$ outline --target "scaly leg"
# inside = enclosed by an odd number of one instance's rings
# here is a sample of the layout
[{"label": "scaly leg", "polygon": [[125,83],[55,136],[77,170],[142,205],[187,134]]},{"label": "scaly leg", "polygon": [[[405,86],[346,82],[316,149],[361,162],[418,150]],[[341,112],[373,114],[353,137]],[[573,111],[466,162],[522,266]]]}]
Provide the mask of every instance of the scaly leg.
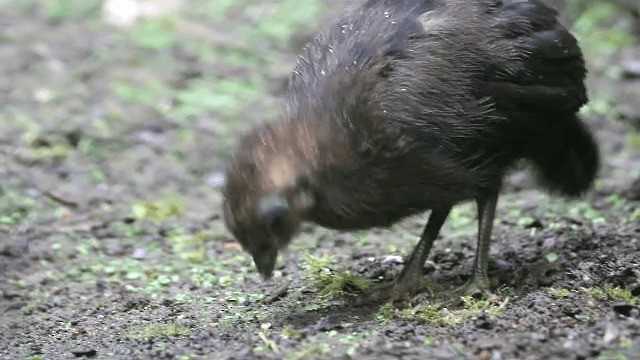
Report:
[{"label": "scaly leg", "polygon": [[395,300],[404,297],[410,296],[418,292],[423,286],[421,279],[422,277],[422,270],[427,257],[451,209],[451,206],[440,209],[433,209],[421,236],[420,241],[414,249],[407,263],[398,277],[391,285],[386,285],[374,290],[371,294],[367,295],[365,299],[361,299],[360,303],[364,303],[377,302],[389,300]]},{"label": "scaly leg", "polygon": [[491,236],[498,196],[498,192],[495,192],[490,194],[482,196],[476,200],[478,209],[478,229],[476,255],[474,261],[472,277],[464,286],[456,291],[464,295],[485,295],[492,296],[490,289],[490,282],[488,276],[489,253],[491,244]]}]

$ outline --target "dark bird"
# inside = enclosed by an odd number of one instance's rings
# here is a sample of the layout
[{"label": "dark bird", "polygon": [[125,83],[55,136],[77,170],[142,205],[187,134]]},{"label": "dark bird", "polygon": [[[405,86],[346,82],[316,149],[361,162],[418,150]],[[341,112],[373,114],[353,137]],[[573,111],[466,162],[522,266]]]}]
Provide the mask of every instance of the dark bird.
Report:
[{"label": "dark bird", "polygon": [[268,279],[273,273],[278,252],[289,244],[304,221],[335,229],[346,230],[386,227],[406,217],[430,210],[430,216],[420,239],[397,280],[380,299],[416,292],[426,258],[453,205],[473,199],[478,207],[478,231],[476,256],[471,280],[463,289],[467,292],[489,292],[487,271],[492,227],[498,197],[504,175],[514,163],[524,158],[532,164],[546,190],[566,196],[578,196],[590,188],[599,168],[599,151],[592,135],[576,114],[587,101],[584,60],[576,40],[557,20],[556,11],[537,0],[368,0],[350,11],[308,44],[290,78],[285,113],[279,121],[259,126],[240,140],[239,147],[228,165],[223,207],[226,226],[252,256],[259,272]]}]

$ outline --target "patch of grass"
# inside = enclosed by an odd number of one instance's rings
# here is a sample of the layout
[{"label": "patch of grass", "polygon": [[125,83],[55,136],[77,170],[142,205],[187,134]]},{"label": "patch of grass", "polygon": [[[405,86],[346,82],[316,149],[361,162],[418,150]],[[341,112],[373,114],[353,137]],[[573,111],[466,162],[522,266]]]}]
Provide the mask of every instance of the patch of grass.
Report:
[{"label": "patch of grass", "polygon": [[145,219],[160,222],[172,216],[179,216],[184,213],[186,206],[183,200],[176,195],[168,195],[160,199],[156,200],[137,201],[132,206],[132,213],[135,218],[140,219]]},{"label": "patch of grass", "polygon": [[620,194],[612,194],[607,197],[607,201],[611,204],[614,209],[618,210],[622,209],[626,206],[627,202],[627,200],[619,195]]},{"label": "patch of grass", "polygon": [[454,313],[445,307],[440,303],[428,303],[404,310],[400,312],[400,318],[407,320],[416,320],[419,322],[439,326],[453,326],[457,325],[464,320],[464,318]]},{"label": "patch of grass", "polygon": [[143,328],[138,330],[133,330],[129,332],[128,337],[136,339],[148,339],[156,337],[166,337],[187,336],[191,334],[191,329],[181,325],[173,323],[168,323],[166,324],[151,324],[147,325]]},{"label": "patch of grass", "polygon": [[593,208],[593,206],[587,202],[581,201],[572,204],[568,210],[569,215],[596,222],[603,220],[603,218],[599,211]]},{"label": "patch of grass", "polygon": [[190,234],[185,232],[180,229],[176,229],[167,236],[172,242],[174,251],[183,259],[191,263],[202,263],[206,258],[206,249],[205,245],[208,240],[216,236],[216,234],[214,233],[204,231],[200,231]]},{"label": "patch of grass", "polygon": [[607,284],[602,287],[581,287],[581,290],[586,293],[595,298],[600,299],[609,298],[615,300],[623,301],[629,304],[634,305],[638,303],[638,297],[634,296],[633,295],[630,290],[617,286]]},{"label": "patch of grass", "polygon": [[593,297],[598,299],[602,299],[606,298],[606,295],[602,288],[595,286],[597,287],[581,287],[580,289],[584,292]]},{"label": "patch of grass", "polygon": [[553,288],[549,289],[549,294],[554,297],[559,298],[564,298],[569,297],[571,293],[569,289],[563,288]]},{"label": "patch of grass", "polygon": [[[438,326],[455,326],[466,320],[474,317],[484,312],[491,316],[496,316],[501,313],[509,301],[508,297],[501,302],[497,304],[488,299],[476,299],[471,296],[461,296],[462,308],[456,309],[450,309],[446,308],[444,303],[438,302],[423,304],[405,309],[398,312],[399,317],[406,320],[416,320],[423,323],[427,323]],[[384,309],[382,314],[387,316],[390,314],[389,309]]]},{"label": "patch of grass", "polygon": [[330,266],[334,261],[332,257],[328,256],[317,256],[306,254],[304,257],[304,277],[310,282],[312,287],[318,290],[318,294],[321,298],[325,296],[329,297],[338,296],[351,296],[365,294],[369,291],[371,281],[354,274],[347,270],[337,271],[333,270]]},{"label": "patch of grass", "polygon": [[623,301],[630,304],[635,305],[639,299],[637,297],[633,296],[630,290],[622,288],[623,287],[608,285],[608,284],[604,286],[604,290],[605,294],[611,298],[617,300]]},{"label": "patch of grass", "polygon": [[395,312],[394,308],[391,303],[387,303],[379,307],[375,315],[376,320],[381,323],[385,324],[389,322],[394,316]]},{"label": "patch of grass", "polygon": [[492,316],[496,316],[501,313],[508,303],[509,299],[508,297],[501,302],[497,304],[493,302],[489,299],[476,299],[471,296],[465,296],[461,297],[462,303],[463,301],[464,308],[460,310],[462,315],[463,313],[467,318],[475,316],[481,312],[486,312]]}]

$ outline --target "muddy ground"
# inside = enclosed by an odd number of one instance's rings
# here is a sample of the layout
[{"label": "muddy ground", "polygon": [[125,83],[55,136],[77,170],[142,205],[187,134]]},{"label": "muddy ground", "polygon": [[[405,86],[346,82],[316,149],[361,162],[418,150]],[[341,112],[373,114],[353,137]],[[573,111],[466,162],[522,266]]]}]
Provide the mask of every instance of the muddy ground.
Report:
[{"label": "muddy ground", "polygon": [[[598,16],[576,23],[589,58],[591,104],[583,113],[602,144],[604,168],[594,191],[575,201],[550,197],[535,188],[526,171],[514,171],[501,197],[495,228],[490,271],[499,299],[493,303],[474,300],[456,306],[419,297],[405,304],[362,307],[350,306],[346,294],[319,291],[317,274],[342,276],[341,270],[376,280],[393,278],[416,241],[427,215],[414,217],[387,230],[343,234],[308,225],[281,262],[272,281],[264,283],[222,225],[220,214],[222,168],[237,135],[254,123],[276,118],[287,75],[303,43],[346,3],[285,0],[276,2],[192,0],[177,12],[146,18],[130,26],[107,24],[100,1],[28,0],[0,3],[0,359],[132,358],[221,359],[272,358],[540,359],[555,358],[637,359],[640,352],[640,186],[631,186],[640,175],[640,72],[638,66],[640,47],[619,28],[625,26],[623,14],[608,22],[610,33],[593,26]],[[436,293],[462,284],[469,276],[474,247],[475,209],[466,203],[455,209],[425,266],[425,276]]]}]

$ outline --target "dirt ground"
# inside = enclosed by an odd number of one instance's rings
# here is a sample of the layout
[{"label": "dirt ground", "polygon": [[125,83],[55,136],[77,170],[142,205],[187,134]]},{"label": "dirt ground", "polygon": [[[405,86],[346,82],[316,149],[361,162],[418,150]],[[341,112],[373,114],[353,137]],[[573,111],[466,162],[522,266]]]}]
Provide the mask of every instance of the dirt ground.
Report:
[{"label": "dirt ground", "polygon": [[[389,279],[400,271],[402,259],[415,244],[427,215],[411,218],[389,229],[345,234],[308,225],[281,262],[272,281],[264,282],[222,225],[220,212],[222,168],[237,135],[255,123],[276,118],[287,75],[301,46],[346,2],[191,0],[176,12],[142,19],[129,26],[108,24],[100,0],[27,0],[19,2],[0,1],[0,355],[1,359],[134,358],[198,359],[307,358],[406,359],[639,359],[640,344],[640,184],[632,185],[640,176],[640,47],[629,41],[602,56],[587,37],[582,39],[589,51],[591,104],[585,109],[585,119],[597,134],[603,152],[603,170],[594,190],[581,199],[565,200],[540,193],[525,170],[518,169],[510,178],[501,198],[495,226],[490,272],[499,301],[469,300],[462,305],[433,302],[421,296],[404,304],[355,307],[348,303],[348,294],[320,292],[313,271],[340,275],[342,270],[374,280]],[[425,266],[425,276],[437,293],[460,285],[469,277],[475,241],[475,209],[467,203],[456,208]]]}]

